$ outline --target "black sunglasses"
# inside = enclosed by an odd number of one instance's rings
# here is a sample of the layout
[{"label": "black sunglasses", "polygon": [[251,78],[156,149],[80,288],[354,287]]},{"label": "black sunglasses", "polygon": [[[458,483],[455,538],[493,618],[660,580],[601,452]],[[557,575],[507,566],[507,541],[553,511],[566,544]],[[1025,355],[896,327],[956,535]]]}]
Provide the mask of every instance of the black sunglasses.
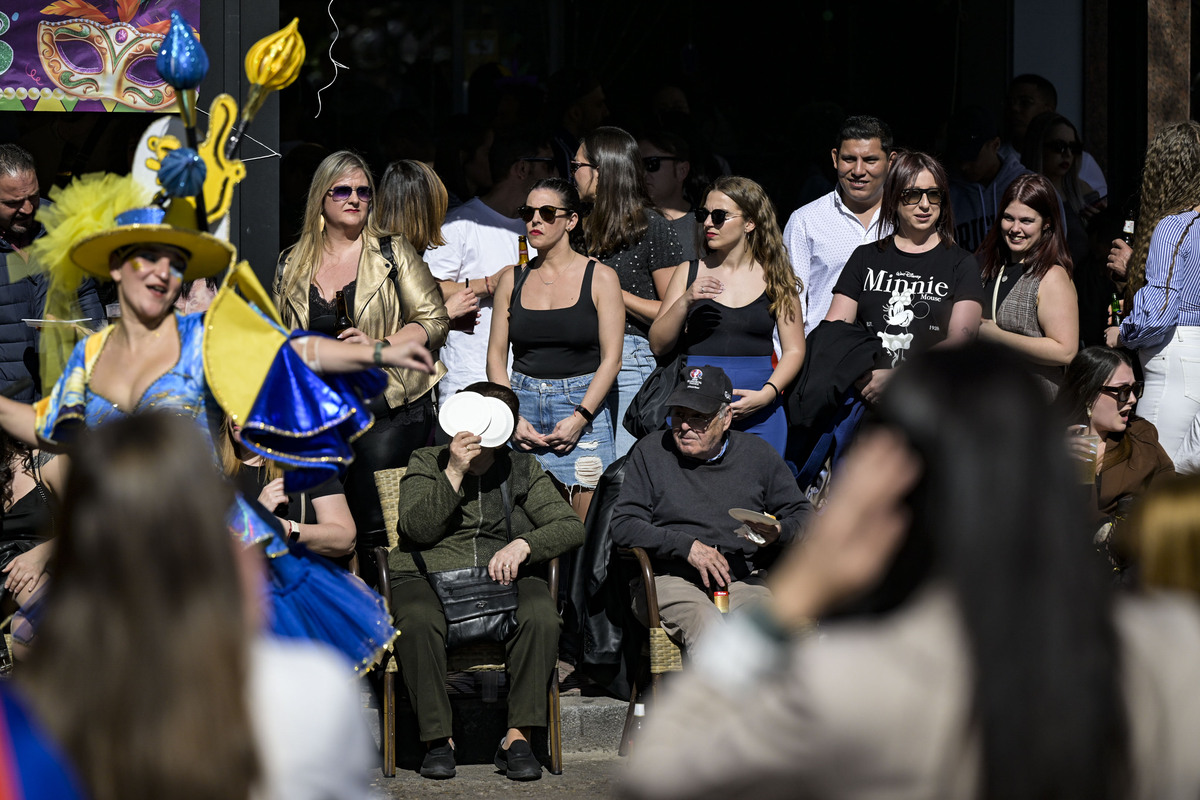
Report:
[{"label": "black sunglasses", "polygon": [[923,189],[913,187],[905,190],[900,193],[900,200],[903,205],[917,205],[921,200],[922,196],[928,197],[928,202],[932,205],[941,205],[943,198],[943,194],[941,190],[937,188]]},{"label": "black sunglasses", "polygon": [[648,156],[642,158],[645,171],[649,173],[657,172],[661,167],[663,161],[671,161],[675,162],[686,161],[684,158],[672,156]]},{"label": "black sunglasses", "polygon": [[698,223],[703,224],[710,215],[714,226],[720,228],[726,220],[732,217],[738,217],[744,215],[730,212],[723,209],[718,209],[710,211],[702,206],[694,210],[694,215]]},{"label": "black sunglasses", "polygon": [[558,216],[557,211],[563,211],[568,215],[573,212],[568,208],[546,205],[535,208],[527,205],[522,205],[517,210],[517,214],[524,222],[529,223],[533,221],[535,213],[539,213],[544,222],[552,224]]},{"label": "black sunglasses", "polygon": [[572,176],[574,176],[581,168],[590,168],[598,171],[598,167],[595,165],[587,162],[571,161],[569,164],[569,169]]},{"label": "black sunglasses", "polygon": [[1119,386],[1102,386],[1101,391],[1114,397],[1120,405],[1128,401],[1131,395],[1140,399],[1144,391],[1144,381],[1138,381],[1130,384]]},{"label": "black sunglasses", "polygon": [[358,197],[361,201],[368,202],[371,200],[373,192],[370,186],[364,185],[353,187],[346,185],[338,185],[331,188],[328,193],[331,198],[336,202],[343,202],[350,198],[352,193],[356,193]]},{"label": "black sunglasses", "polygon": [[1045,141],[1044,148],[1060,155],[1064,155],[1069,151],[1076,155],[1082,154],[1083,149],[1082,144],[1077,140],[1067,141],[1059,139]]}]

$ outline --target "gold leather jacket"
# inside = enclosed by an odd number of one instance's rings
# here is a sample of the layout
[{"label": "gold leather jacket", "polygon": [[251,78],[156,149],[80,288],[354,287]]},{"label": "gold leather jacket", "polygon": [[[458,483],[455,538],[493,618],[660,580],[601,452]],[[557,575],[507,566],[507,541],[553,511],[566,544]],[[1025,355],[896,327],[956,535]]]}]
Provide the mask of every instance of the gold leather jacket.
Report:
[{"label": "gold leather jacket", "polygon": [[[446,338],[449,321],[439,288],[426,265],[409,242],[400,236],[391,236],[392,252],[396,262],[394,278],[392,266],[382,253],[380,241],[372,238],[365,239],[357,273],[352,314],[355,327],[377,340],[393,334],[406,324],[415,322],[423,327],[428,337],[427,347],[432,351],[442,347]],[[278,265],[273,288],[274,298],[285,325],[295,328],[307,328],[309,321],[309,281],[299,281],[285,297],[283,293],[284,277],[293,269],[311,269],[306,265],[292,265],[290,256],[285,254]],[[383,367],[389,379],[385,394],[389,407],[394,408],[407,404],[429,393],[446,372],[445,366],[437,360],[433,375],[392,367]]]}]

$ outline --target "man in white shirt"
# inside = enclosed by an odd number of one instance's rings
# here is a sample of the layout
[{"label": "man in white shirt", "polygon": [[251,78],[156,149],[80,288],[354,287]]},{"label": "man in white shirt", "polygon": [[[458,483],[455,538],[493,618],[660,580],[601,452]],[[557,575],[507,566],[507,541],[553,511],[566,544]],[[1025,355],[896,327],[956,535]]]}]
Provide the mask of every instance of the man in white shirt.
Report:
[{"label": "man in white shirt", "polygon": [[843,123],[832,157],[838,180],[834,191],[800,208],[791,215],[784,232],[784,239],[794,270],[803,284],[802,302],[805,333],[809,333],[824,319],[832,300],[832,290],[850,254],[860,245],[874,241],[890,232],[880,219],[880,208],[884,184],[894,152],[892,133],[885,123],[871,116],[853,116]]},{"label": "man in white shirt", "polygon": [[426,252],[426,262],[440,287],[448,308],[478,308],[478,323],[469,331],[456,330],[453,320],[439,357],[449,371],[439,384],[439,403],[443,403],[459,389],[486,378],[486,358],[492,309],[492,295],[502,271],[518,261],[518,236],[526,233],[526,224],[517,218],[516,209],[525,203],[529,191],[536,181],[553,175],[553,156],[547,138],[531,131],[515,131],[497,136],[488,155],[494,185],[488,192],[457,207],[448,215],[441,231],[446,244]]}]

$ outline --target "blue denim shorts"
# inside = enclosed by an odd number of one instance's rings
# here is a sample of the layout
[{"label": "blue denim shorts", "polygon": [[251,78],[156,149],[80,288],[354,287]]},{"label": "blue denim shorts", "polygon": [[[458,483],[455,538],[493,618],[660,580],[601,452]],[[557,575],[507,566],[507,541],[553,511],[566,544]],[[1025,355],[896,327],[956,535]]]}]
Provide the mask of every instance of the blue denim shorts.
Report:
[{"label": "blue denim shorts", "polygon": [[[595,488],[602,473],[615,459],[612,421],[607,405],[601,402],[592,422],[585,427],[575,448],[563,456],[547,449],[533,450],[543,468],[566,487],[577,486],[589,489]],[[549,434],[558,422],[574,413],[575,406],[581,403],[592,381],[592,374],[562,379],[536,378],[513,372],[511,376],[511,385],[520,402],[520,415],[530,423],[539,434]]]}]

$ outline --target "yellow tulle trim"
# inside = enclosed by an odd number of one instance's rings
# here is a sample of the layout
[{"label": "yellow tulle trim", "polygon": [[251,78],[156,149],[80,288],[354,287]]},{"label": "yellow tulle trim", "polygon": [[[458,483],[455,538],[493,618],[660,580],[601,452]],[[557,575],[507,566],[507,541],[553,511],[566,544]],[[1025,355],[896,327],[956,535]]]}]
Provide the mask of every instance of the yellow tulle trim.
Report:
[{"label": "yellow tulle trim", "polygon": [[[147,205],[152,198],[152,192],[129,177],[102,173],[92,173],[78,177],[65,187],[49,192],[53,205],[43,206],[36,216],[46,229],[46,234],[34,242],[28,250],[30,257],[28,264],[20,268],[14,280],[36,271],[48,275],[45,317],[51,319],[79,319],[78,289],[87,274],[71,260],[71,248],[85,237],[116,227],[116,214]],[[71,326],[55,325],[43,329],[40,340],[41,374],[44,394],[55,383],[81,334]],[[10,271],[17,259],[10,259]]]}]

